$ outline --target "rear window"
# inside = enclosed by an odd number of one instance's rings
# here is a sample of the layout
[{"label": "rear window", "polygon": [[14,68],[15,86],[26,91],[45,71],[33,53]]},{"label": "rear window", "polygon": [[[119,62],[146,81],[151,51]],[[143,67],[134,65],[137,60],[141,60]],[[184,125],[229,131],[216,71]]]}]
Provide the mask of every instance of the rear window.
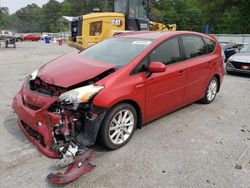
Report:
[{"label": "rear window", "polygon": [[188,36],[182,36],[182,41],[184,50],[185,58],[191,58],[206,54],[206,46],[201,37],[197,36],[192,36],[186,35]]},{"label": "rear window", "polygon": [[216,44],[213,40],[208,39],[208,38],[205,37],[203,38],[206,44],[207,48],[207,53],[210,53],[214,51]]}]

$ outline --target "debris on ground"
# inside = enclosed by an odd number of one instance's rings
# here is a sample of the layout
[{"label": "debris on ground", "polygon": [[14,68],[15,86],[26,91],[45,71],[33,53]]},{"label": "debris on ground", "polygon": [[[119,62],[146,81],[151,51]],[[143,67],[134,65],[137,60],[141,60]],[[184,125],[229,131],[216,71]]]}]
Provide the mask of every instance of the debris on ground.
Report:
[{"label": "debris on ground", "polygon": [[243,129],[241,129],[241,132],[247,132]]},{"label": "debris on ground", "polygon": [[236,169],[237,169],[241,170],[242,168],[242,166],[236,163],[235,168]]}]

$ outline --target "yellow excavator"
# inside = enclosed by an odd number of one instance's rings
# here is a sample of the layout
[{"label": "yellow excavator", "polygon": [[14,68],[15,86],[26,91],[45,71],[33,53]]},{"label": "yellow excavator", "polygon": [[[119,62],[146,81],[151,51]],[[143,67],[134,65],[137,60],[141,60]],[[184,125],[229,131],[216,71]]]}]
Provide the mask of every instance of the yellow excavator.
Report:
[{"label": "yellow excavator", "polygon": [[113,12],[105,12],[91,13],[81,16],[74,18],[71,24],[71,35],[68,39],[68,43],[69,45],[78,49],[83,50],[94,44],[95,44],[113,36],[124,32],[135,31],[176,31],[176,24],[167,25],[160,23],[149,21],[148,16],[149,0],[113,0],[112,4],[113,8]]}]

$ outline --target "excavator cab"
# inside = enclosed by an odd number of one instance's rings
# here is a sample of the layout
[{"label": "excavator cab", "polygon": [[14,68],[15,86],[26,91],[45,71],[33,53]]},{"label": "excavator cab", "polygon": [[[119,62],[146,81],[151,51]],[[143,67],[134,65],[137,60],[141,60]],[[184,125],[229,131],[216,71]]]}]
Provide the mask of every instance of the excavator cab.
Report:
[{"label": "excavator cab", "polygon": [[113,11],[123,13],[125,16],[125,29],[128,30],[140,31],[145,30],[149,30],[148,10],[148,0],[113,0]]}]

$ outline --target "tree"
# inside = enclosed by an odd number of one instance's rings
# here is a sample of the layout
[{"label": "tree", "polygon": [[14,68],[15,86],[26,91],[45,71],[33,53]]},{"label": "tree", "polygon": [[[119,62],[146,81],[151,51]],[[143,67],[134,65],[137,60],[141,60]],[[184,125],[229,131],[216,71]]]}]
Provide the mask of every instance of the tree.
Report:
[{"label": "tree", "polygon": [[43,31],[54,32],[58,32],[59,29],[57,21],[62,15],[61,14],[61,4],[55,0],[49,0],[49,2],[47,4],[43,5],[42,10],[42,20],[41,24],[42,24]]},{"label": "tree", "polygon": [[42,9],[38,6],[35,4],[30,4],[32,5],[27,5],[26,7],[19,10],[13,15],[19,20],[18,29],[21,32],[39,32],[40,28],[41,17],[42,13]]}]

